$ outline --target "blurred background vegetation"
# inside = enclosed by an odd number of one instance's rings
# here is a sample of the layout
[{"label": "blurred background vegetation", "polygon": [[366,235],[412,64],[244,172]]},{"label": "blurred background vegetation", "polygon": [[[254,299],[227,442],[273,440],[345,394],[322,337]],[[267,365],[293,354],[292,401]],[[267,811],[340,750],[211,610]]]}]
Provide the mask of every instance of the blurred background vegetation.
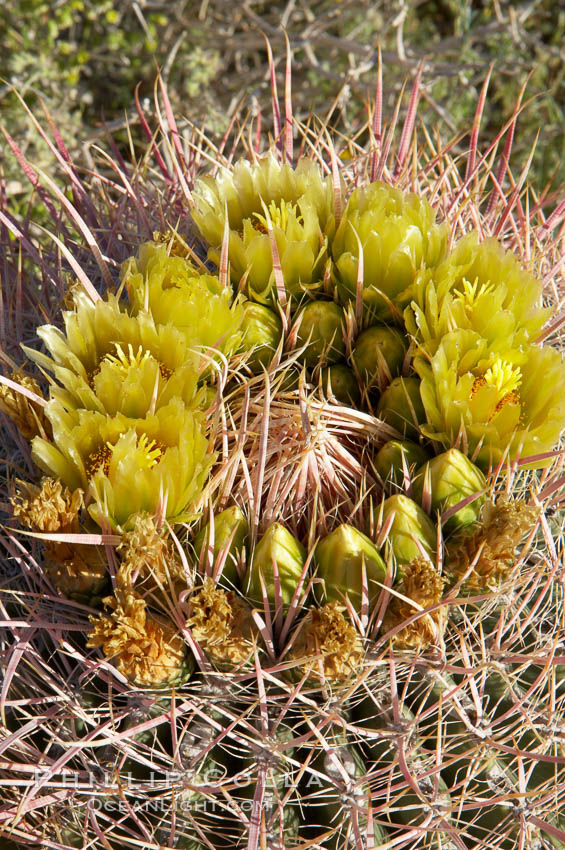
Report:
[{"label": "blurred background vegetation", "polygon": [[[134,142],[143,140],[134,106],[136,84],[150,114],[153,103],[153,88],[157,66],[162,69],[176,114],[188,116],[196,125],[205,122],[210,134],[222,134],[235,111],[262,108],[265,121],[271,110],[266,47],[262,32],[270,38],[282,83],[285,48],[283,29],[288,33],[293,55],[293,97],[295,113],[302,119],[313,109],[323,119],[333,109],[331,122],[351,134],[366,121],[366,102],[374,95],[378,43],[383,51],[384,89],[391,105],[406,78],[414,75],[419,62],[424,61],[422,116],[445,139],[470,126],[481,87],[491,63],[495,63],[482,127],[483,139],[492,138],[513,109],[521,85],[531,71],[526,97],[536,96],[518,122],[515,157],[523,163],[540,128],[541,134],[533,163],[532,180],[539,190],[553,180],[553,187],[565,182],[565,9],[554,0],[520,2],[473,0],[290,0],[283,2],[206,0],[6,0],[0,12],[0,121],[33,162],[45,167],[52,161],[12,90],[13,86],[38,113],[41,97],[74,158],[80,159],[81,147],[103,137],[106,127],[119,134],[128,122]],[[17,204],[29,192],[17,163],[5,148],[0,163],[9,193]]]}]

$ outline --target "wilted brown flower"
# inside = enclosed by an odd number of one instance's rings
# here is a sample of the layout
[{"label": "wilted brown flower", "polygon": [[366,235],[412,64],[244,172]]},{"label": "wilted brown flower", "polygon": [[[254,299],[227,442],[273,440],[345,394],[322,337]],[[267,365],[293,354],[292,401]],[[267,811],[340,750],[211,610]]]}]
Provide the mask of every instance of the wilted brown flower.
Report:
[{"label": "wilted brown flower", "polygon": [[538,507],[526,505],[523,500],[510,500],[505,496],[501,496],[496,503],[490,502],[486,503],[482,511],[480,522],[474,527],[471,534],[461,534],[454,542],[449,554],[449,570],[456,581],[462,577],[473,564],[473,570],[466,580],[466,587],[471,590],[499,586],[515,563],[515,550],[529,533],[539,517],[541,511]]},{"label": "wilted brown flower", "polygon": [[130,587],[133,583],[144,582],[144,588],[166,586],[180,579],[186,584],[186,578],[172,541],[157,530],[153,519],[147,512],[134,516],[132,530],[124,534],[118,549],[122,556],[122,563],[117,577],[120,584]]},{"label": "wilted brown flower", "polygon": [[301,674],[308,672],[308,676],[336,683],[347,679],[358,667],[362,660],[363,650],[360,637],[356,629],[344,616],[345,607],[336,602],[330,602],[318,608],[312,606],[287,657],[296,662]]},{"label": "wilted brown flower", "polygon": [[[43,406],[36,403],[24,394],[5,384],[0,383],[0,410],[9,416],[18,428],[24,439],[29,440],[38,435],[43,437],[51,435],[50,426],[44,415]],[[18,372],[13,372],[9,379],[27,390],[42,398],[42,393],[41,389],[35,380]]]},{"label": "wilted brown flower", "polygon": [[172,623],[156,619],[148,614],[146,602],[138,596],[132,588],[117,586],[114,597],[107,597],[104,601],[112,613],[89,618],[94,626],[88,636],[87,647],[101,647],[107,658],[112,660],[118,671],[124,675],[134,684],[144,687],[157,687],[181,684],[188,678],[192,669],[183,637]]},{"label": "wilted brown flower", "polygon": [[28,482],[18,481],[18,491],[11,499],[13,514],[22,524],[38,531],[51,533],[59,531],[72,532],[79,532],[78,516],[83,504],[83,491],[78,489],[71,493],[60,481],[49,477],[43,477],[39,486]]},{"label": "wilted brown flower", "polygon": [[202,587],[191,596],[191,616],[187,623],[194,637],[199,643],[211,662],[221,669],[230,669],[239,666],[249,659],[258,631],[254,623],[249,605],[232,591],[226,591],[216,586],[211,578],[207,578]]},{"label": "wilted brown flower", "polygon": [[[51,583],[66,597],[89,604],[97,602],[107,582],[107,566],[100,547],[84,544],[45,540],[44,571]],[[79,514],[83,506],[83,492],[79,489],[71,493],[60,481],[44,476],[39,486],[19,480],[17,493],[12,497],[13,515],[23,525],[42,533],[80,533]]]},{"label": "wilted brown flower", "polygon": [[[391,596],[383,621],[382,632],[386,633],[415,615],[419,609],[425,610],[435,605],[441,600],[445,581],[439,574],[430,561],[424,558],[416,558],[406,566],[402,581],[396,589],[407,599]],[[398,649],[422,649],[432,644],[438,644],[442,639],[446,624],[445,612],[441,607],[433,611],[424,613],[393,636],[392,640]]]}]

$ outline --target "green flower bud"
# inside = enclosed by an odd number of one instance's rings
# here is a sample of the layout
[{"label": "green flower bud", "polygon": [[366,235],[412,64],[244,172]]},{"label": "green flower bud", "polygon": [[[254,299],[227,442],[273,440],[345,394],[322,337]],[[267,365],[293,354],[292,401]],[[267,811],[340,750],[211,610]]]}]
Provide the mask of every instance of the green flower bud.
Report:
[{"label": "green flower bud", "polygon": [[324,393],[329,397],[334,396],[338,402],[355,406],[360,403],[360,393],[357,381],[352,371],[344,364],[337,364],[327,367],[322,370],[322,385]]},{"label": "green flower bud", "polygon": [[[414,496],[421,502],[424,488],[429,486],[431,493],[431,510],[443,513],[468,497],[485,489],[486,481],[482,472],[463,453],[456,449],[450,449],[429,461],[421,470],[414,482]],[[445,530],[461,529],[477,521],[481,509],[486,500],[486,493],[459,510],[445,523]]]},{"label": "green flower bud", "polygon": [[351,604],[360,612],[362,597],[363,564],[365,568],[368,590],[369,608],[374,607],[386,575],[386,566],[375,544],[365,535],[352,526],[346,524],[342,524],[317,544],[314,558],[318,568],[317,576],[322,580],[323,591],[318,595],[326,602],[342,602],[345,597],[349,597]]},{"label": "green flower bud", "polygon": [[282,337],[282,324],[280,319],[274,311],[260,304],[248,302],[243,306],[243,320],[241,326],[243,338],[243,351],[252,351],[247,363],[254,372],[260,372],[263,366],[267,368]]},{"label": "green flower bud", "polygon": [[391,380],[400,374],[407,349],[405,340],[400,332],[386,326],[376,325],[368,328],[359,335],[352,353],[352,358],[362,380],[370,386],[376,386],[381,391],[389,384]]},{"label": "green flower bud", "polygon": [[[436,548],[437,536],[435,525],[417,503],[403,495],[394,495],[385,500],[382,507],[382,525],[386,523],[389,517],[394,513],[394,518],[387,539],[387,547],[394,556],[398,568],[406,565],[417,558],[422,558],[423,553],[433,560]],[[377,508],[377,516],[381,516],[381,508]],[[397,573],[397,580],[401,577]]]},{"label": "green flower bud", "polygon": [[377,408],[377,416],[404,435],[408,439],[416,439],[419,435],[419,424],[426,421],[425,413],[420,394],[420,381],[413,377],[400,377],[394,379],[380,397]]},{"label": "green flower bud", "polygon": [[378,473],[383,482],[390,482],[399,486],[403,487],[405,467],[411,476],[415,469],[427,462],[430,458],[428,452],[418,444],[408,441],[401,441],[391,440],[384,444],[376,455],[375,466]]},{"label": "green flower bud", "polygon": [[262,574],[268,598],[273,607],[277,601],[275,586],[273,564],[277,565],[283,608],[285,612],[291,602],[302,573],[306,559],[306,550],[285,527],[278,523],[273,523],[256,546],[244,583],[245,592],[251,602],[262,607],[263,597],[260,576]]},{"label": "green flower bud", "polygon": [[[231,587],[240,585],[236,566],[237,554],[246,546],[249,530],[249,526],[247,520],[238,506],[232,506],[214,517],[213,555],[215,560],[222,551],[228,546],[228,553],[220,580],[221,585]],[[194,540],[194,547],[198,557],[204,545],[208,545],[210,537],[210,523],[207,523],[198,533]]]},{"label": "green flower bud", "polygon": [[330,364],[338,361],[345,355],[345,346],[343,333],[344,319],[343,309],[333,302],[321,301],[311,301],[300,311],[300,325],[298,333],[298,344],[302,346],[308,344],[303,359],[307,366],[313,367],[319,364],[321,360]]}]

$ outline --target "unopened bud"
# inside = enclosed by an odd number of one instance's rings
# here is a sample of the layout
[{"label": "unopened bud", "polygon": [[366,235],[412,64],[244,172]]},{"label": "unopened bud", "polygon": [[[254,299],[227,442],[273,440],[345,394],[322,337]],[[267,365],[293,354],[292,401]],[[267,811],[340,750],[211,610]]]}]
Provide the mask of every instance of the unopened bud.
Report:
[{"label": "unopened bud", "polygon": [[394,379],[380,397],[377,408],[377,416],[402,434],[408,439],[417,439],[419,435],[419,424],[426,421],[425,413],[420,394],[420,380],[413,377],[399,377]]},{"label": "unopened bud", "polygon": [[390,383],[392,379],[400,375],[407,348],[403,335],[399,331],[383,325],[376,325],[368,328],[359,335],[352,353],[352,358],[362,381],[369,386],[374,386],[382,391]]},{"label": "unopened bud", "polygon": [[342,602],[347,596],[356,610],[361,611],[363,580],[363,570],[366,575],[369,609],[374,606],[386,576],[386,565],[376,545],[364,534],[352,526],[343,523],[316,545],[315,559],[318,569],[317,575],[323,582],[321,595],[325,602]]}]

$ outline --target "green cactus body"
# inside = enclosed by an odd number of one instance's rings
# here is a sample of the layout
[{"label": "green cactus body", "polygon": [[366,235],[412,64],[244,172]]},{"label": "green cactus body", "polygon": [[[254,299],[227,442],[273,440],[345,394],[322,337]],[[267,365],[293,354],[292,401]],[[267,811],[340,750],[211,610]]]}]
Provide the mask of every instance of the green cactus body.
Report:
[{"label": "green cactus body", "polygon": [[297,341],[300,346],[307,346],[303,355],[303,359],[307,366],[314,367],[321,363],[330,364],[337,362],[345,356],[345,345],[343,331],[345,323],[343,309],[333,302],[321,301],[310,301],[299,313],[300,324]]},{"label": "green cactus body", "polygon": [[[282,801],[293,781],[294,768],[286,759],[294,756],[294,747],[285,746],[293,741],[294,733],[290,727],[279,724],[274,735],[270,735],[267,739],[262,738],[263,748],[242,760],[242,768],[256,775],[257,770],[264,769],[264,790],[261,807],[261,815],[265,823],[267,847],[271,850],[283,850],[299,840],[300,812],[294,802],[288,801],[283,806]],[[255,793],[257,781],[255,779],[241,789],[243,799],[252,800]]]},{"label": "green cactus body", "polygon": [[[214,535],[213,554],[215,560],[229,543],[228,556],[225,562],[219,584],[226,587],[239,586],[239,577],[237,569],[237,556],[247,545],[249,530],[249,523],[240,508],[233,506],[214,516]],[[210,527],[209,522],[199,531],[194,540],[194,546],[197,556],[199,556],[203,546],[208,544]]]},{"label": "green cactus body", "polygon": [[[418,473],[413,486],[414,496],[418,501],[422,500],[423,493],[428,481],[431,492],[431,508],[433,512],[439,511],[443,513],[468,497],[485,489],[486,481],[482,471],[471,462],[463,453],[456,449],[450,449],[429,461]],[[458,511],[445,522],[444,527],[446,531],[460,530],[476,522],[479,517],[480,511],[487,497],[483,494]]]},{"label": "green cactus body", "polygon": [[263,597],[260,576],[262,574],[270,604],[275,608],[277,604],[273,564],[277,565],[283,611],[287,610],[291,602],[301,576],[306,560],[306,550],[285,527],[278,523],[274,523],[268,529],[256,546],[244,582],[246,596],[253,604],[263,607]]},{"label": "green cactus body", "polygon": [[263,367],[267,368],[282,337],[282,323],[279,317],[272,309],[258,303],[248,302],[243,305],[243,318],[241,326],[241,331],[243,336],[242,347],[244,351],[250,351],[248,363],[253,372],[261,372]]},{"label": "green cactus body", "polygon": [[[314,838],[333,829],[333,833],[325,839],[322,846],[331,850],[343,850],[356,848],[358,844],[353,823],[355,818],[358,831],[364,836],[367,829],[367,809],[371,792],[369,784],[365,779],[367,768],[357,748],[350,743],[343,728],[334,725],[329,732],[324,731],[324,737],[329,749],[320,747],[310,763],[313,770],[302,783],[303,795],[303,807],[309,812],[309,827],[304,830],[305,837]],[[376,847],[387,840],[387,832],[380,824],[373,822]]]},{"label": "green cactus body", "polygon": [[407,349],[407,345],[403,336],[399,331],[385,326],[375,325],[363,331],[358,337],[352,352],[352,359],[362,381],[370,387],[375,387],[381,391],[390,383],[392,379],[400,375]]},{"label": "green cactus body", "polygon": [[404,482],[405,468],[411,479],[415,470],[429,460],[430,456],[426,450],[414,442],[391,440],[384,444],[377,454],[375,461],[375,467],[382,481],[403,488]]},{"label": "green cactus body", "polygon": [[[421,796],[410,788],[402,790],[400,794],[391,791],[389,796],[389,786],[400,788],[405,785],[401,772],[397,764],[398,741],[401,736],[404,740],[404,752],[410,771],[414,775],[426,773],[426,766],[430,761],[430,756],[423,747],[417,728],[414,714],[406,704],[400,704],[398,722],[394,721],[392,709],[375,703],[371,697],[367,697],[355,710],[355,716],[359,719],[361,728],[382,734],[382,736],[364,736],[362,747],[367,756],[367,767],[375,766],[378,770],[388,767],[391,773],[381,792],[389,807],[389,817],[391,826],[415,826],[425,818],[426,801],[445,812],[445,818],[449,819],[448,813],[451,806],[451,799],[447,785],[440,774],[437,778],[437,794],[435,790],[434,776],[423,776],[418,782],[421,792]],[[373,791],[373,805],[378,805],[379,799]]]},{"label": "green cactus body", "polygon": [[382,394],[377,405],[377,416],[389,425],[394,428],[408,440],[417,440],[420,434],[419,425],[426,421],[424,408],[420,396],[420,380],[413,377],[398,377],[393,380]]},{"label": "green cactus body", "polygon": [[358,384],[352,371],[344,364],[339,363],[323,368],[321,378],[323,391],[325,395],[329,397],[333,395],[338,402],[348,405],[358,406],[360,399],[360,392]]},{"label": "green cactus body", "polygon": [[317,576],[323,581],[322,588],[317,590],[318,599],[329,602],[335,601],[342,602],[347,596],[356,610],[360,610],[362,601],[362,588],[363,566],[365,567],[367,581],[369,610],[373,607],[377,599],[386,576],[386,565],[377,547],[367,536],[350,525],[343,524],[316,544],[315,559],[318,569]]},{"label": "green cactus body", "polygon": [[[416,558],[427,557],[433,561],[437,544],[437,533],[435,525],[417,503],[402,495],[394,495],[385,500],[382,506],[382,525],[386,524],[390,516],[394,514],[394,518],[387,537],[386,546],[394,557],[397,567],[396,582],[402,577],[402,567],[409,563]],[[381,518],[381,509],[376,508],[376,517]]]}]

